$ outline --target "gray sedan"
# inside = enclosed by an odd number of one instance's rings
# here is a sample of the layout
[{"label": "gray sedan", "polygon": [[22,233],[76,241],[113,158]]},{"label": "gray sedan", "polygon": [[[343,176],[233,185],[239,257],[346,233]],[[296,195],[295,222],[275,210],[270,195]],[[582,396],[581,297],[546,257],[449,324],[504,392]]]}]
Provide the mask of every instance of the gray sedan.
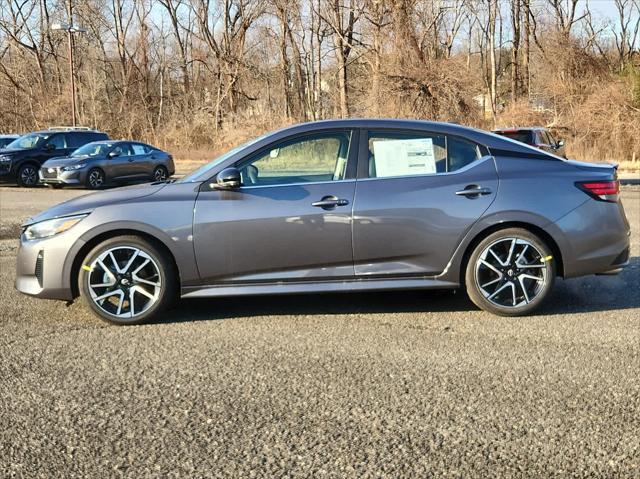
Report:
[{"label": "gray sedan", "polygon": [[512,316],[530,313],[544,301],[558,276],[569,278],[593,274],[615,274],[628,263],[630,229],[621,203],[615,166],[569,161],[497,135],[452,124],[394,120],[338,120],[297,125],[254,140],[231,151],[179,181],[102,192],[67,201],[25,222],[18,257],[16,286],[21,292],[38,297],[71,300],[79,295],[98,316],[119,325],[145,322],[165,310],[178,295],[184,298],[238,295],[464,287],[475,304],[491,313]]},{"label": "gray sedan", "polygon": [[171,155],[159,149],[143,143],[127,141],[99,141],[86,144],[73,152],[70,156],[53,158],[45,162],[41,167],[39,173],[41,183],[56,187],[61,187],[67,185],[82,185],[90,189],[98,189],[108,182],[121,182],[147,180],[164,181],[174,174],[175,168]]}]

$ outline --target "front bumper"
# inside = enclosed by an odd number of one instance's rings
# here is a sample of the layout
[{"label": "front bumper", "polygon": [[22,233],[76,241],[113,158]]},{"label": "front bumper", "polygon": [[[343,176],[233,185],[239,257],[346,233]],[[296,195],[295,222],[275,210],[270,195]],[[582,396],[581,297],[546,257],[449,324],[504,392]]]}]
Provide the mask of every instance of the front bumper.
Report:
[{"label": "front bumper", "polygon": [[17,263],[15,288],[24,294],[47,299],[72,300],[73,294],[70,282],[70,268],[66,260],[69,254],[81,247],[77,242],[70,250],[68,242],[64,237],[65,233],[53,237],[28,241],[22,236],[20,240],[20,245],[17,256]]},{"label": "front bumper", "polygon": [[40,183],[47,184],[54,184],[73,185],[84,184],[86,179],[87,172],[86,168],[78,170],[68,171],[64,171],[60,168],[50,168],[42,167],[39,172]]}]

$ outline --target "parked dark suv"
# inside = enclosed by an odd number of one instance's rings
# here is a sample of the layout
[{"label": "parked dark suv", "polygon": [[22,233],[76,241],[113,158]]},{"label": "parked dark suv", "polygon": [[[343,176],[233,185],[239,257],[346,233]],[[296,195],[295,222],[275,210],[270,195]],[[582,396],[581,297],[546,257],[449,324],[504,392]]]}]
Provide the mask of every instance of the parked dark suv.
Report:
[{"label": "parked dark suv", "polygon": [[53,157],[68,155],[79,147],[91,142],[109,139],[107,134],[86,128],[61,127],[26,134],[13,141],[0,151],[0,181],[16,182],[19,186],[35,186],[38,182],[38,172],[42,164],[47,160]]},{"label": "parked dark suv", "polygon": [[556,140],[548,129],[541,127],[516,127],[514,128],[507,128],[494,130],[493,132],[499,135],[507,137],[538,148],[553,154],[566,158],[563,140]]},{"label": "parked dark suv", "polygon": [[119,182],[146,180],[162,181],[166,180],[176,172],[171,155],[155,147],[143,143],[132,141],[115,141],[107,140],[87,144],[76,150],[68,156],[50,159],[43,164],[39,173],[40,181],[55,188],[59,188],[66,185],[82,185],[91,189],[98,189],[106,183],[114,181]]}]

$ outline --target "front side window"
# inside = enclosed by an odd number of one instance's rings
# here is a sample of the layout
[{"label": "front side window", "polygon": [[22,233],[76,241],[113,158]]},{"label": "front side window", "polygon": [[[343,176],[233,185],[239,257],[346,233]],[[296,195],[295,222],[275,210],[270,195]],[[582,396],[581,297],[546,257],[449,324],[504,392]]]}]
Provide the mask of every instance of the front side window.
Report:
[{"label": "front side window", "polygon": [[41,145],[50,137],[50,134],[42,133],[31,133],[20,137],[7,145],[7,149],[31,149]]},{"label": "front side window", "polygon": [[241,162],[237,165],[241,173],[243,185],[248,186],[282,185],[296,183],[331,181],[338,181],[345,178],[351,136],[350,132],[339,132],[335,133],[310,135],[287,141],[274,145],[267,151],[247,162]]},{"label": "front side window", "polygon": [[404,133],[372,132],[369,134],[368,169],[370,178],[425,175],[452,172],[464,167],[480,158],[480,153],[477,145],[462,139],[446,135],[415,133]]},{"label": "front side window", "polygon": [[77,157],[84,156],[91,156],[89,157],[104,155],[110,150],[112,145],[107,143],[89,143],[74,151],[71,156]]},{"label": "front side window", "polygon": [[116,145],[112,151],[114,153],[118,156],[131,156],[131,152],[130,147],[128,144],[124,143]]}]

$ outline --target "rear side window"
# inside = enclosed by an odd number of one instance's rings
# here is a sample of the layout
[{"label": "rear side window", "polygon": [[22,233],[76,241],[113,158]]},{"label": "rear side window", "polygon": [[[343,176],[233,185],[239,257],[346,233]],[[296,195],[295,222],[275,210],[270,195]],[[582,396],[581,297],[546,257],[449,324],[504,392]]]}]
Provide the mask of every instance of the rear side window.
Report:
[{"label": "rear side window", "polygon": [[133,150],[133,154],[136,155],[143,155],[147,154],[146,147],[145,149],[144,145],[134,143],[134,144],[131,145]]},{"label": "rear side window", "polygon": [[530,144],[534,144],[532,137],[532,132],[527,130],[520,130],[516,131],[497,131],[496,133],[500,135],[523,143]]},{"label": "rear side window", "polygon": [[48,139],[47,143],[55,147],[55,149],[62,149],[67,148],[67,142],[66,135],[62,134],[55,134],[50,138]]},{"label": "rear side window", "polygon": [[91,141],[89,137],[86,133],[69,133],[67,136],[68,147],[73,148],[77,148]]},{"label": "rear side window", "polygon": [[452,172],[464,167],[479,159],[481,155],[477,145],[468,141],[453,136],[433,134],[412,133],[370,132],[368,143],[369,148],[368,157],[368,173],[370,178],[376,178],[425,175]]}]

